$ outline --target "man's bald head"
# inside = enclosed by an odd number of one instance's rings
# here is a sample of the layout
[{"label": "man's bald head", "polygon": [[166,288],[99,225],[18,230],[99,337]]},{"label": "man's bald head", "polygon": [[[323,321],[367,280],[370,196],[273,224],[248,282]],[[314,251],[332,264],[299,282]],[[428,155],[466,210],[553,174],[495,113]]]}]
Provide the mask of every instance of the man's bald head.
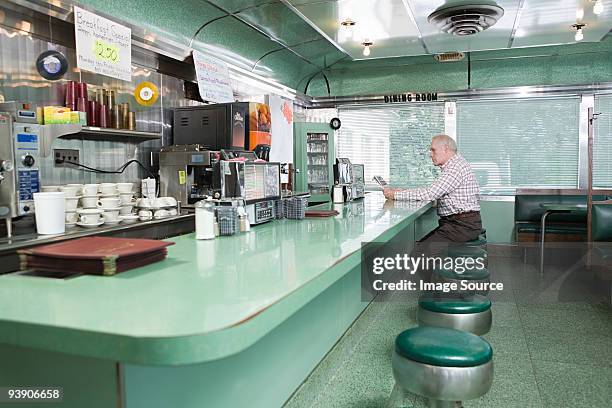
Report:
[{"label": "man's bald head", "polygon": [[456,154],[457,150],[457,146],[455,141],[450,136],[442,134],[438,134],[432,138],[430,149],[430,156],[434,165],[438,166],[442,166]]}]

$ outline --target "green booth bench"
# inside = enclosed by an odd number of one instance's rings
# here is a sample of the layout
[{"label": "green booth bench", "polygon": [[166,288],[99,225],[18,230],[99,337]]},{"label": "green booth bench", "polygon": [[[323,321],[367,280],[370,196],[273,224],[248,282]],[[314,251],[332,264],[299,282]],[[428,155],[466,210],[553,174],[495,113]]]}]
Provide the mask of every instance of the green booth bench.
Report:
[{"label": "green booth bench", "polygon": [[[277,221],[254,227],[249,233],[203,241],[196,240],[194,234],[173,237],[167,260],[109,277],[81,276],[70,279],[56,279],[27,276],[16,273],[0,275],[0,383],[4,386],[37,387],[63,387],[63,402],[49,406],[70,408],[236,407],[279,407],[288,399],[368,304],[362,297],[360,261],[362,242],[402,243],[409,252],[412,243],[434,228],[437,217],[430,203],[387,203],[381,193],[371,193],[361,200],[344,205],[337,217]],[[19,403],[20,408],[39,407],[37,403]],[[330,209],[332,204],[324,204],[319,209]]]},{"label": "green booth bench", "polygon": [[[514,211],[515,234],[517,243],[531,243],[540,242],[541,226],[541,220],[546,210],[541,204],[580,205],[587,205],[586,191],[576,190],[542,190],[520,189],[516,191]],[[586,241],[587,233],[587,218],[586,213],[568,213],[553,213],[548,216],[546,223],[546,242],[573,242]],[[607,200],[609,192],[606,191],[593,196],[593,201]]]},{"label": "green booth bench", "polygon": [[591,255],[591,262],[596,277],[605,283],[608,289],[608,301],[611,306],[612,304],[612,201],[593,203],[592,214],[592,235],[593,243]]}]

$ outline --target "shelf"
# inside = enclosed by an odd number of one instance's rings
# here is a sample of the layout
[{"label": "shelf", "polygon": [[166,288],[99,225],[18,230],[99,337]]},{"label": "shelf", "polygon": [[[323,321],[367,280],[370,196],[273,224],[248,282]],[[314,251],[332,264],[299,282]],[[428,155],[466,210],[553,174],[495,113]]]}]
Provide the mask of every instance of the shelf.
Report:
[{"label": "shelf", "polygon": [[93,127],[89,127],[78,124],[53,124],[49,125],[40,125],[41,145],[41,153],[43,157],[48,157],[51,153],[53,141],[58,138],[62,138],[71,139],[76,138],[90,140],[96,140],[115,141],[131,143],[140,143],[145,141],[161,139],[161,133],[146,132],[130,130]]}]

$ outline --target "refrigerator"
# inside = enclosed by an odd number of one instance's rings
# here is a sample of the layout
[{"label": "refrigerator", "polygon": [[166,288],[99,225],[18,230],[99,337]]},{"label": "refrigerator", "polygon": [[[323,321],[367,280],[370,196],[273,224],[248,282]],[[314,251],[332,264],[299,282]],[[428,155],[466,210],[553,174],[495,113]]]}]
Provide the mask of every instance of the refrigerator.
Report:
[{"label": "refrigerator", "polygon": [[294,191],[299,192],[309,192],[311,196],[308,204],[331,202],[331,197],[333,182],[333,165],[335,161],[334,132],[327,123],[312,123],[294,122],[294,167],[300,171],[295,175]]}]

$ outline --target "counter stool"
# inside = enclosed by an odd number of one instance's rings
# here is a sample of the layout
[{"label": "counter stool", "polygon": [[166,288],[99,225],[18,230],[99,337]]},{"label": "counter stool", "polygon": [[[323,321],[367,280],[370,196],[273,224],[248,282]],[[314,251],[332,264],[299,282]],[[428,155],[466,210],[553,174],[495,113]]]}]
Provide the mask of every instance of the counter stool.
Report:
[{"label": "counter stool", "polygon": [[488,333],[491,327],[492,323],[491,301],[486,297],[479,295],[465,297],[454,295],[452,297],[447,294],[442,294],[438,297],[428,294],[424,294],[418,299],[417,320],[420,326],[427,326],[447,328],[468,332],[478,335],[482,335]]},{"label": "counter stool", "polygon": [[483,258],[486,260],[488,256],[487,249],[480,247],[482,246],[470,245],[467,243],[461,245],[449,246],[446,250],[446,256],[453,258],[457,258],[461,257],[466,258]]},{"label": "counter stool", "polygon": [[475,239],[467,242],[462,245],[472,247],[474,246],[479,247],[485,250],[488,248],[486,248],[487,242],[486,237],[482,235],[480,235]]},{"label": "counter stool", "polygon": [[394,407],[399,402],[403,404],[408,397],[407,391],[429,399],[429,407],[461,407],[461,401],[478,398],[487,393],[492,384],[493,374],[492,349],[488,342],[473,334],[451,329],[431,327],[419,327],[406,330],[397,336],[392,357],[393,374],[396,382],[390,401]]},{"label": "counter stool", "polygon": [[[484,269],[478,269],[466,270],[462,273],[459,273],[451,269],[434,269],[432,276],[432,282],[443,282],[456,283],[457,287],[461,288],[461,281],[465,280],[476,283],[490,283],[490,271],[485,267]],[[477,294],[485,296],[489,293],[488,287],[483,290],[459,290],[454,293],[462,293],[466,295],[473,295]]]}]

